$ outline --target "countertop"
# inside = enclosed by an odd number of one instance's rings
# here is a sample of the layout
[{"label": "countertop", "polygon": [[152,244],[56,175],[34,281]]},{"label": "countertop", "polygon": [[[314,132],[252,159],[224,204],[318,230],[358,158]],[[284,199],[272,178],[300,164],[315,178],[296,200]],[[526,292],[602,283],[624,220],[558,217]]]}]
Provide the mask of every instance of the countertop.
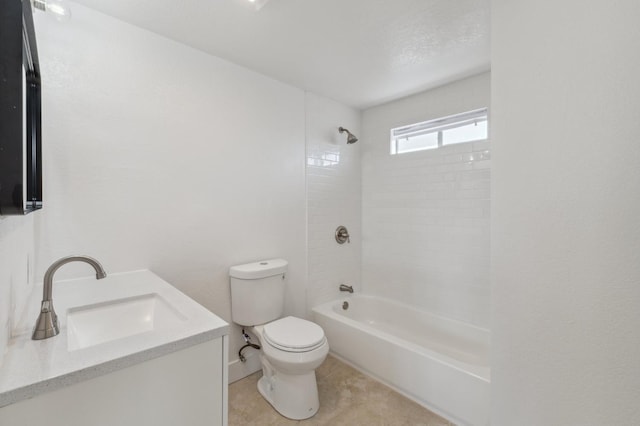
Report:
[{"label": "countertop", "polygon": [[[15,331],[0,369],[0,407],[121,369],[226,335],[229,331],[229,324],[209,311],[151,272],[139,271],[111,274],[106,279],[98,280],[94,277],[54,282],[53,288],[53,301],[60,325],[60,334],[48,339],[37,341],[31,340],[32,327],[38,317],[42,295],[42,286],[36,287],[28,302],[27,309]],[[69,350],[67,344],[67,311],[73,308],[154,293],[165,299],[183,315],[183,320],[162,331],[151,331],[76,350]]]}]

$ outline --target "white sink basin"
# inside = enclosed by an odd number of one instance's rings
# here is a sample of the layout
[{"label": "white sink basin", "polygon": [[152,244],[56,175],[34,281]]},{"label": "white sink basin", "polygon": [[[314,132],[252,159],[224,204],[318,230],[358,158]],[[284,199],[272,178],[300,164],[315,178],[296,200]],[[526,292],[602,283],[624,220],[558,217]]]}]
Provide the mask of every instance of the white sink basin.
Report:
[{"label": "white sink basin", "polygon": [[67,310],[68,350],[72,351],[139,334],[149,332],[167,330],[177,323],[184,322],[187,318],[173,307],[163,298],[155,293],[143,295],[73,308]]}]

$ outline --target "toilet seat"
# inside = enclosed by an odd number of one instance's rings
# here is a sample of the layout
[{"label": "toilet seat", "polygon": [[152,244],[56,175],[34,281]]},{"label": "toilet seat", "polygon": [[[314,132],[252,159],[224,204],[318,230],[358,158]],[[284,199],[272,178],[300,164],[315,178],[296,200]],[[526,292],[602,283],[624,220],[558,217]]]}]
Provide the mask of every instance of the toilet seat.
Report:
[{"label": "toilet seat", "polygon": [[326,341],[323,329],[318,325],[312,322],[295,317],[289,316],[264,325],[264,337],[267,343],[277,349],[288,352],[309,352],[322,346]]}]

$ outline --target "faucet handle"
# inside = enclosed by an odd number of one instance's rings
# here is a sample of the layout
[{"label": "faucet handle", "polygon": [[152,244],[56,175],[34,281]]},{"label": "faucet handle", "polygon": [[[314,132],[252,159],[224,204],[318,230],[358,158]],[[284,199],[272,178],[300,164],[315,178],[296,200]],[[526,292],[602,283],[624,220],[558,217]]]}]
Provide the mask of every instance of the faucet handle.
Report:
[{"label": "faucet handle", "polygon": [[342,226],[339,226],[336,230],[335,234],[335,238],[336,240],[339,244],[343,244],[346,242],[350,243],[350,236],[348,231],[346,227]]},{"label": "faucet handle", "polygon": [[41,340],[55,336],[59,334],[59,326],[58,319],[51,300],[43,300],[41,306],[41,311],[36,322],[32,335],[32,340]]}]

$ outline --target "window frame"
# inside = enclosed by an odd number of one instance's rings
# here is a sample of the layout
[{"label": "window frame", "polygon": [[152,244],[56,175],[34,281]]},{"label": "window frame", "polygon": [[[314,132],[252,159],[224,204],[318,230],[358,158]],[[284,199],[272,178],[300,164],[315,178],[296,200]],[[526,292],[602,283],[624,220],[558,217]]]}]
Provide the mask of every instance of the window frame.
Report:
[{"label": "window frame", "polygon": [[[436,149],[455,144],[446,144],[443,137],[444,131],[483,121],[488,121],[488,108],[486,107],[461,113],[394,128],[390,130],[390,154],[395,155],[414,152]],[[416,137],[434,133],[437,133],[437,146],[432,147],[428,147],[399,152],[398,147],[399,141],[404,138]],[[487,131],[487,137],[456,143],[457,144],[475,142],[488,139],[488,128]]]}]

